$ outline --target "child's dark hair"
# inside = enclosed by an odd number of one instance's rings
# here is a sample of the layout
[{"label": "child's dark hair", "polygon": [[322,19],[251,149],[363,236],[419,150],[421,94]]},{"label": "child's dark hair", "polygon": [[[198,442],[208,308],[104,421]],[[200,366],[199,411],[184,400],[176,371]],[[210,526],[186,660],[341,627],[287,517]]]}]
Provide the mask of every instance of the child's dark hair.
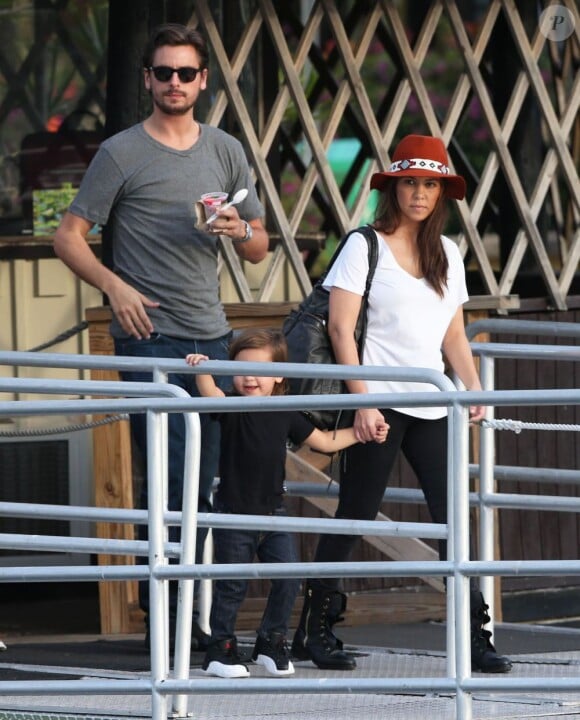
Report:
[{"label": "child's dark hair", "polygon": [[159,47],[166,46],[177,46],[188,45],[194,48],[198,53],[200,60],[200,68],[204,69],[208,67],[209,54],[207,44],[204,37],[196,29],[177,23],[166,23],[155,28],[151,34],[144,49],[143,56],[143,67],[148,68],[152,65],[154,53]]},{"label": "child's dark hair", "polygon": [[[235,360],[237,356],[241,351],[249,349],[261,349],[266,348],[271,351],[272,362],[288,362],[288,353],[287,344],[284,336],[280,330],[269,328],[248,328],[235,337],[229,348],[229,356],[230,360]],[[288,382],[285,377],[281,383],[277,383],[272,391],[272,395],[279,395],[288,393]]]}]

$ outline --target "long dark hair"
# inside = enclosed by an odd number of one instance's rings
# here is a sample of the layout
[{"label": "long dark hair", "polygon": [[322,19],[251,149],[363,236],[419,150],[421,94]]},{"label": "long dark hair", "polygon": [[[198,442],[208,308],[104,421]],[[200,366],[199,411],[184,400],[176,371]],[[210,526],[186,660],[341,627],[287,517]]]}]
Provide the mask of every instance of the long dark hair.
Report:
[{"label": "long dark hair", "polygon": [[155,50],[163,46],[182,46],[189,45],[197,51],[200,61],[200,68],[204,69],[208,67],[209,55],[207,44],[205,38],[196,29],[177,23],[167,23],[159,26],[154,29],[144,49],[143,56],[143,67],[148,68],[152,65]]},{"label": "long dark hair", "polygon": [[[234,338],[229,348],[229,356],[230,360],[235,360],[237,356],[241,351],[249,349],[260,349],[267,348],[271,351],[272,362],[288,362],[288,350],[286,340],[281,331],[273,328],[247,328]],[[285,377],[281,383],[275,384],[271,395],[282,395],[287,393],[289,386],[288,381]]]},{"label": "long dark hair", "polygon": [[[419,253],[419,265],[422,275],[438,294],[442,298],[447,285],[448,263],[441,239],[441,235],[447,218],[447,207],[444,181],[442,181],[442,190],[433,211],[427,219],[421,223],[417,239],[417,245]],[[395,232],[401,221],[401,211],[396,196],[396,185],[399,178],[387,178],[377,208],[373,228],[388,235]]]}]

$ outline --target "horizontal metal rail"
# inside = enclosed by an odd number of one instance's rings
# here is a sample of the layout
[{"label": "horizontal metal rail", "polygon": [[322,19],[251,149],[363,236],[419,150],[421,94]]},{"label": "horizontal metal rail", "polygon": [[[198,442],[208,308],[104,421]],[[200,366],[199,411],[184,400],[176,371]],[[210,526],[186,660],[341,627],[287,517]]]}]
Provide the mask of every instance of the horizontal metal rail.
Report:
[{"label": "horizontal metal rail", "polygon": [[60,566],[0,567],[0,582],[60,582],[70,580],[85,582],[100,580],[142,580],[151,577],[162,579],[264,579],[294,577],[306,578],[329,577],[413,577],[431,575],[435,577],[453,576],[454,571],[469,578],[491,574],[499,576],[576,576],[580,571],[580,560],[471,561],[459,562],[435,561],[363,561],[334,563],[234,564],[205,564],[193,565],[173,564],[165,565],[149,571],[146,565]]},{"label": "horizontal metal rail", "polygon": [[[275,526],[282,531],[338,534],[392,536],[412,538],[447,539],[447,527],[441,524],[385,521],[377,525],[376,521],[364,521],[344,519],[281,517]],[[38,535],[33,536],[13,533],[0,533],[0,548],[28,549],[70,552],[73,548],[71,544],[73,540],[70,536]],[[76,538],[74,550],[81,552],[111,554],[148,555],[148,542],[136,540],[120,540],[97,538]],[[238,515],[222,513],[207,514],[206,527],[269,531],[272,526],[272,516]],[[166,554],[176,556],[180,555],[181,547],[179,543],[164,543]],[[91,517],[96,521],[103,521],[103,517],[94,512]],[[50,517],[58,517],[57,512],[52,512]],[[0,515],[4,504],[0,502]]]},{"label": "horizontal metal rail", "polygon": [[471,340],[478,335],[483,333],[492,334],[508,334],[517,336],[526,335],[549,337],[563,337],[580,338],[580,327],[577,323],[563,322],[539,321],[502,319],[490,318],[475,321],[467,325],[466,330],[467,338]]},{"label": "horizontal metal rail", "polygon": [[[92,355],[71,355],[52,353],[40,353],[0,351],[0,365],[16,367],[30,367],[114,370],[121,372],[147,371],[164,373],[226,375],[256,373],[257,363],[211,360],[204,362],[202,366],[190,366],[183,360],[164,358],[136,357]],[[337,372],[337,365],[315,365],[304,363],[260,363],[259,372],[264,376],[304,377],[378,380],[387,379],[411,381],[431,384],[442,390],[455,390],[454,384],[443,374],[427,368],[391,368],[351,366],[341,366]],[[17,388],[19,382],[36,386],[38,393],[45,381],[41,379],[24,379],[10,378]],[[62,380],[63,386],[88,381],[74,381]]]},{"label": "horizontal metal rail", "polygon": [[[435,691],[453,693],[458,687],[468,692],[513,692],[520,693],[551,692],[577,692],[580,687],[580,677],[560,678],[529,678],[495,677],[490,675],[483,678],[467,678],[460,681],[440,677],[408,678],[402,684],[401,679],[375,678],[338,679],[328,678],[312,680],[270,679],[229,679],[226,684],[221,680],[198,679],[192,680],[168,679],[156,689],[162,695],[173,695],[179,693],[194,694],[199,693],[244,695],[248,694],[297,693],[362,694],[373,693],[414,692],[431,694]],[[155,688],[153,683],[148,679],[116,680],[101,680],[19,681],[19,694],[23,696],[51,696],[69,694],[70,688],[74,689],[73,695],[147,695]],[[13,683],[0,682],[0,695],[10,694]]]}]

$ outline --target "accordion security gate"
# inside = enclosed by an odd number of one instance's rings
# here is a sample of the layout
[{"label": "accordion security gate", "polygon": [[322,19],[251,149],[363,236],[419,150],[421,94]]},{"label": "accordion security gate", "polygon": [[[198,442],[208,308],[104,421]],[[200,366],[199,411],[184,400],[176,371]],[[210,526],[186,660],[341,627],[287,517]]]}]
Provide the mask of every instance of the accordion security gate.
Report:
[{"label": "accordion security gate", "polygon": [[[302,2],[303,17],[294,17],[290,4],[267,0],[249,3],[236,46],[227,51],[220,32],[219,15],[207,0],[197,0],[191,19],[207,36],[219,68],[220,83],[206,121],[218,125],[229,112],[239,126],[280,240],[256,299],[269,301],[286,262],[304,295],[311,287],[295,240],[313,216],[319,215],[317,229],[342,235],[364,218],[369,175],[390,165],[388,151],[405,132],[423,132],[443,137],[454,163],[469,180],[468,199],[455,204],[460,226],[458,238],[462,255],[470,254],[485,295],[499,307],[513,292],[519,274],[525,274],[530,254],[543,286],[556,309],[564,309],[580,258],[578,158],[577,116],[580,105],[580,83],[577,72],[579,26],[577,9],[571,0],[562,0],[558,10],[576,26],[561,45],[549,41],[538,15],[531,29],[520,5],[512,0],[490,0],[476,24],[464,5],[453,0],[433,0],[405,11],[404,3],[381,0],[343,4],[330,0]],[[276,52],[257,72],[260,77],[277,68],[279,81],[275,95],[268,103],[259,97],[259,116],[239,88],[243,70],[249,67],[258,46],[271,43]],[[537,173],[530,179],[512,149],[531,103],[539,121],[536,141],[542,145]],[[333,140],[352,135],[361,145],[343,182],[337,182],[329,158]],[[251,297],[250,287],[237,259],[226,244],[223,258],[242,300]],[[285,182],[296,188],[291,208],[287,209],[268,164],[279,153]],[[493,76],[507,73],[513,71],[513,85],[505,109],[500,109],[494,93]],[[491,223],[510,248],[499,269],[485,237]],[[496,184],[500,178],[517,220],[509,231],[496,215],[502,192]],[[555,208],[549,229],[558,236],[560,256],[557,260],[549,250],[542,224],[547,207]],[[446,46],[457,62],[448,67],[437,53],[438,43]],[[511,53],[504,67],[500,61],[490,74],[491,59],[509,48]],[[471,144],[465,136],[469,129],[486,137]],[[444,75],[450,88],[442,89],[433,80]],[[505,25],[506,34],[501,44],[497,41],[498,26]],[[485,162],[473,161],[487,143]],[[307,159],[299,157],[297,138]]]},{"label": "accordion security gate", "polygon": [[[281,397],[271,398],[185,398],[180,390],[162,382],[169,371],[184,368],[180,362],[141,359],[158,382],[146,384],[8,379],[0,383],[0,391],[125,396],[94,400],[7,401],[0,404],[0,416],[62,415],[84,413],[146,413],[150,432],[148,483],[152,490],[148,515],[149,543],[68,538],[0,536],[1,547],[34,541],[36,548],[69,550],[74,543],[88,552],[101,552],[105,543],[108,553],[149,555],[149,565],[53,568],[0,568],[0,581],[151,579],[151,679],[14,682],[0,682],[0,694],[136,695],[151,694],[153,720],[165,720],[169,712],[169,696],[174,696],[174,714],[185,717],[187,695],[198,692],[270,693],[282,690],[291,693],[335,693],[445,692],[456,694],[456,718],[471,719],[472,693],[505,690],[528,693],[543,690],[563,693],[580,691],[579,678],[470,678],[468,583],[470,575],[511,574],[551,575],[580,573],[580,561],[469,562],[468,539],[468,405],[580,404],[580,390],[543,390],[458,393],[445,376],[419,369],[397,370],[280,364],[207,363],[203,371],[229,375],[234,371],[289,376],[313,375],[321,376],[412,379],[437,385],[443,392],[390,395],[388,402],[394,407],[421,405],[446,405],[450,408],[449,437],[449,525],[336,521],[316,521],[298,518],[279,519],[280,526],[292,531],[402,534],[408,537],[450,538],[450,554],[447,562],[303,563],[283,565],[237,565],[195,566],[186,561],[193,556],[196,519],[195,502],[199,428],[197,412],[284,408],[303,409],[305,405],[337,408],[375,405],[378,397],[352,395],[330,398]],[[209,680],[189,679],[187,618],[193,578],[218,577],[336,576],[390,575],[407,576],[425,575],[448,576],[448,666],[446,678],[362,679],[320,680],[247,680],[225,684]],[[191,539],[178,548],[165,542],[165,524],[169,519],[165,511],[164,416],[170,412],[184,412],[191,444],[191,462],[186,475],[188,503],[182,517],[185,537]],[[0,353],[1,364],[123,369],[124,359],[19,353]],[[165,594],[169,578],[181,579],[180,633],[173,677],[169,673]],[[224,516],[220,520],[227,526],[264,527],[264,518]],[[63,518],[69,509],[85,518],[104,519],[110,511],[100,509],[56,508]],[[127,522],[144,521],[142,512],[126,510]],[[180,556],[180,564],[170,566],[167,561],[169,554]],[[203,520],[214,526],[217,520],[208,516]],[[0,513],[10,514],[10,509],[0,505]],[[132,357],[133,369],[142,361]],[[42,513],[42,505],[29,509]]]}]

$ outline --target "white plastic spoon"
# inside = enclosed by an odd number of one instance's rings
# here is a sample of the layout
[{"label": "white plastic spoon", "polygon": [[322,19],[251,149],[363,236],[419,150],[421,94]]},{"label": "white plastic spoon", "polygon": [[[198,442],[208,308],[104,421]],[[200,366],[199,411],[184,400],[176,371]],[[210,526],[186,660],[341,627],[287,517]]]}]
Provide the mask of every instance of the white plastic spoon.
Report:
[{"label": "white plastic spoon", "polygon": [[219,207],[217,212],[214,212],[206,221],[207,225],[211,223],[218,217],[218,213],[226,209],[243,201],[246,197],[248,193],[248,188],[242,188],[235,193],[232,200]]}]

